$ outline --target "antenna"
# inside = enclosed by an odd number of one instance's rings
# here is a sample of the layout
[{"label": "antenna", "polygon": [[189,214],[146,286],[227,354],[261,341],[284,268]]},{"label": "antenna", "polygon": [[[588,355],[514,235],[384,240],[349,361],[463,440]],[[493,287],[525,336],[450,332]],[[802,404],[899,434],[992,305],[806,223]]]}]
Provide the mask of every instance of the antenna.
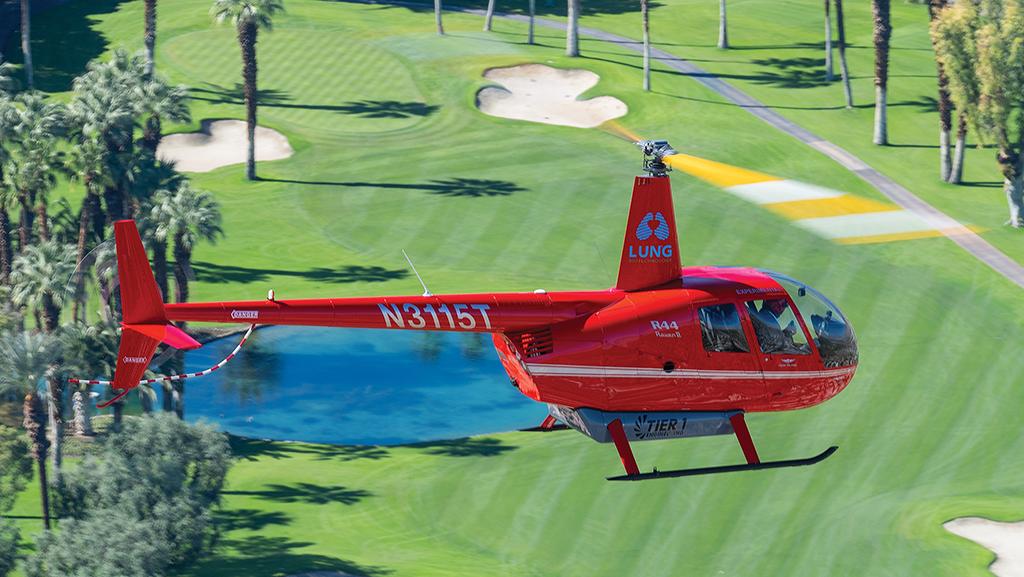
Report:
[{"label": "antenna", "polygon": [[425,283],[408,255],[404,249],[402,249],[402,253],[409,265],[412,270],[416,276],[424,290],[424,292],[422,296],[427,297],[433,296],[427,287]]}]

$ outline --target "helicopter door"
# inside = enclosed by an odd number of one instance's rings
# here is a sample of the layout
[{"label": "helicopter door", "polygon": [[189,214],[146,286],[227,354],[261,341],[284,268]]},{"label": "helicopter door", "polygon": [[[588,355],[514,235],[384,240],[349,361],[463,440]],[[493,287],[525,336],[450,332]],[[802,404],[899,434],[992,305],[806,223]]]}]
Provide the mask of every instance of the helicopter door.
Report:
[{"label": "helicopter door", "polygon": [[809,378],[813,378],[816,372],[822,369],[802,319],[787,296],[763,299],[750,300],[743,302],[743,309],[754,335],[755,349],[765,381],[770,400],[801,390]]},{"label": "helicopter door", "polygon": [[686,396],[691,401],[698,401],[703,397],[719,401],[724,398],[738,401],[756,399],[764,399],[766,394],[760,366],[752,347],[756,345],[748,338],[744,330],[738,303],[727,302],[696,307],[697,324],[700,330],[700,348],[694,356],[693,368],[699,373],[698,386]]}]

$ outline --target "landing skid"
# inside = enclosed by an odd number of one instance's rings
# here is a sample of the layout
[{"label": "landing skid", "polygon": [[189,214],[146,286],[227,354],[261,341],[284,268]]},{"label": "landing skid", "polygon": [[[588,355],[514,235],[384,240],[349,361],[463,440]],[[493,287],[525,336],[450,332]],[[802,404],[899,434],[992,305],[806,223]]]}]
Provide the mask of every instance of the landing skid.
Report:
[{"label": "landing skid", "polygon": [[772,461],[733,465],[663,471],[655,470],[651,472],[622,475],[606,478],[610,481],[637,481],[661,478],[669,478],[742,471],[805,466],[812,465],[820,462],[832,455],[839,447],[831,446],[817,455],[809,458]]},{"label": "landing skid", "polygon": [[556,424],[549,427],[540,426],[521,429],[518,430],[521,432],[549,432],[553,431],[566,430],[571,428],[564,424]]}]

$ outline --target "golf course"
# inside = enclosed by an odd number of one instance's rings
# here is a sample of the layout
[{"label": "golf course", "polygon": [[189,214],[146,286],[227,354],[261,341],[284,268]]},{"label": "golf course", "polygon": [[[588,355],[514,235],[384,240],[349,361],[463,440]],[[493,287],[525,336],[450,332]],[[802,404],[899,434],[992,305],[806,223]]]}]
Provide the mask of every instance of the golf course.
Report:
[{"label": "golf course", "polygon": [[[763,208],[678,171],[671,175],[683,265],[755,266],[786,273],[822,291],[840,307],[856,330],[861,362],[851,385],[833,400],[808,410],[749,414],[746,420],[764,460],[806,457],[838,444],[837,454],[812,467],[623,483],[607,482],[622,469],[614,449],[573,432],[516,432],[400,446],[325,445],[231,437],[235,458],[216,518],[222,533],[210,552],[179,575],[277,577],[323,571],[355,576],[806,577],[861,575],[984,577],[994,554],[943,529],[942,523],[966,515],[1013,522],[1024,519],[1024,442],[1018,422],[1024,398],[1022,289],[944,237],[857,245],[834,244]],[[526,44],[526,23],[498,16],[491,32],[482,31],[481,3],[446,3],[444,37],[434,32],[433,3],[396,5],[337,0],[285,0],[285,10],[259,38],[259,124],[286,137],[293,155],[258,164],[258,181],[247,181],[243,162],[187,176],[221,205],[224,236],[194,249],[192,301],[260,299],[272,288],[280,299],[423,293],[401,253],[404,248],[433,292],[597,290],[614,285],[633,177],[641,171],[641,155],[620,133],[667,140],[683,153],[889,203],[883,194],[848,169],[658,60],[652,64],[652,92],[641,89],[641,54],[630,47],[582,36],[579,58],[566,57],[564,29],[537,26],[535,45]],[[716,49],[718,3],[707,0],[657,0],[650,3],[653,46],[701,66],[807,129],[845,149],[972,230],[1018,263],[1024,263],[1024,232],[1010,227],[993,148],[968,149],[963,186],[939,180],[935,70],[925,5],[894,2],[889,91],[890,146],[871,145],[874,85],[870,3],[848,3],[846,20],[855,108],[844,109],[841,83],[823,81],[822,7],[811,0],[729,0],[730,50]],[[156,71],[189,88],[192,123],[164,125],[167,133],[198,131],[204,120],[245,119],[239,47],[234,26],[212,22],[209,0],[172,0],[159,4]],[[70,99],[71,81],[93,59],[142,48],[143,1],[75,0],[32,16],[36,86],[58,100]],[[593,72],[601,79],[579,98],[613,96],[629,108],[613,129],[549,125],[484,115],[476,106],[488,69],[534,63]],[[743,462],[734,437],[633,444],[641,469],[696,467]],[[581,26],[640,39],[639,3],[584,0]],[[27,551],[38,529],[38,486],[30,483],[14,509]],[[537,16],[563,23],[566,3],[539,0]],[[81,183],[61,179],[56,194],[78,203],[85,193]],[[523,14],[527,3],[499,0],[497,12]],[[12,34],[2,52],[18,63],[18,38]],[[493,387],[509,387],[507,377],[495,373]],[[438,405],[438,420],[460,419]]]}]

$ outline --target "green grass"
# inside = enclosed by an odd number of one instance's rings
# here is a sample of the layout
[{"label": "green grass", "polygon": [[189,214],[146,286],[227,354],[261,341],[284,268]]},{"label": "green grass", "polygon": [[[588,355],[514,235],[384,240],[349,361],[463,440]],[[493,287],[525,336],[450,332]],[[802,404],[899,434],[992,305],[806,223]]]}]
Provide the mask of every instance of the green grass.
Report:
[{"label": "green grass", "polygon": [[[940,523],[958,515],[983,514],[1006,520],[1024,516],[1017,414],[1024,395],[1016,344],[1023,336],[1019,290],[944,239],[849,247],[832,245],[764,211],[681,174],[674,177],[683,259],[688,264],[752,264],[785,271],[822,289],[851,317],[862,346],[862,366],[849,389],[825,405],[801,412],[750,416],[751,429],[766,460],[810,455],[835,442],[841,451],[815,468],[614,485],[602,479],[620,469],[614,449],[569,432],[540,435],[510,433],[444,445],[374,449],[255,442],[237,446],[241,459],[231,474],[221,520],[227,532],[215,551],[186,574],[271,576],[328,568],[359,574],[428,575],[985,575],[989,553],[943,531]],[[540,47],[524,46],[521,25],[497,21],[495,34],[482,34],[478,17],[446,15],[450,37],[435,37],[429,12],[316,0],[291,0],[274,33],[259,36],[261,85],[275,100],[260,110],[261,122],[288,135],[297,153],[289,159],[259,165],[262,182],[247,183],[240,164],[193,178],[224,205],[226,239],[198,248],[195,299],[258,298],[272,286],[280,297],[419,292],[417,280],[402,273],[405,247],[435,292],[602,287],[612,284],[630,187],[640,161],[632,147],[600,131],[534,125],[482,116],[472,106],[487,67],[530,61],[591,68],[603,79],[589,94],[612,94],[630,105],[623,125],[707,157],[878,198],[878,193],[828,159],[727,104],[689,78],[657,69],[654,95],[640,92],[636,54],[597,41],[583,41],[584,60],[565,59],[558,34],[542,31]],[[781,48],[728,52],[711,49],[715,3],[665,1],[654,17],[655,36],[709,67],[757,68],[751,58],[804,56],[792,43],[816,40],[818,4],[751,1],[732,3],[733,41]],[[177,82],[231,90],[241,77],[231,28],[210,25],[206,0],[178,0],[161,4],[158,68]],[[82,2],[36,17],[37,58],[53,91],[67,89],[65,38],[90,39],[78,53],[100,54],[119,44],[141,46],[142,2]],[[940,205],[946,187],[929,184],[935,151],[867,146],[870,110],[783,111],[852,150],[946,209],[969,204],[992,242],[1012,243],[981,200]],[[637,444],[641,466],[677,467],[739,462],[741,454],[732,438]],[[838,86],[785,89],[751,79],[732,79],[770,103],[837,106],[841,97]],[[352,113],[351,103],[369,100],[422,103],[437,110],[407,119],[370,119]],[[451,178],[500,180],[510,195],[449,196]],[[241,106],[196,90],[195,119],[242,116]],[[931,115],[893,106],[893,141],[930,143],[906,127]],[[588,16],[584,23],[628,30],[637,14]],[[929,75],[927,57],[905,61],[897,50],[894,73]],[[851,7],[851,36],[865,47],[864,7]],[[899,28],[913,7],[897,6],[897,47],[923,42]],[[983,179],[983,153],[970,153],[968,179]],[[854,74],[867,70],[868,49],[854,48]],[[19,503],[16,514],[37,514],[31,491]],[[869,79],[857,79],[857,99],[866,103]],[[912,98],[895,77],[893,102]],[[948,189],[980,198],[992,188]]]}]

